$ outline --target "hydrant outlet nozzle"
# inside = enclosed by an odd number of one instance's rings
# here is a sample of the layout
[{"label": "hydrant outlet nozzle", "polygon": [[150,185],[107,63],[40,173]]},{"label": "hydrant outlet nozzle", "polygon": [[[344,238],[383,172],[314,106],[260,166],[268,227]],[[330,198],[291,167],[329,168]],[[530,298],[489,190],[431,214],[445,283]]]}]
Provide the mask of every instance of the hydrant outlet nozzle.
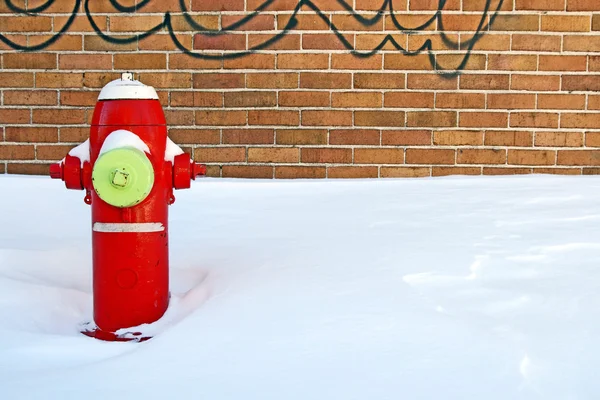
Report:
[{"label": "hydrant outlet nozzle", "polygon": [[191,177],[194,181],[197,175],[198,176],[205,176],[207,171],[206,165],[201,164],[197,163],[192,163],[191,173]]},{"label": "hydrant outlet nozzle", "polygon": [[50,177],[53,179],[63,179],[63,172],[62,163],[56,163],[50,165],[49,170]]}]

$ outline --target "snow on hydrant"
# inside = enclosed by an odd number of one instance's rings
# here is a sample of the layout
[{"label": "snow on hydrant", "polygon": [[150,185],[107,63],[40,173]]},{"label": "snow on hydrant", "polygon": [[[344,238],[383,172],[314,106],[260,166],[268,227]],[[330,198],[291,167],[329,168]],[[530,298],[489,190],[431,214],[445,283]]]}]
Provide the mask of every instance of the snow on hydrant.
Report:
[{"label": "snow on hydrant", "polygon": [[61,162],[50,166],[50,176],[55,179],[62,179],[68,189],[85,190],[85,203],[91,205],[92,221],[93,287],[94,323],[83,330],[86,335],[109,341],[148,339],[134,332],[124,335],[119,333],[128,328],[157,321],[166,312],[169,302],[168,206],[176,201],[172,190],[189,188],[193,179],[206,173],[206,167],[193,162],[188,155],[168,138],[165,117],[155,89],[133,79],[133,73],[124,73],[121,78],[108,83],[101,91],[94,111],[89,139],[71,151]]}]

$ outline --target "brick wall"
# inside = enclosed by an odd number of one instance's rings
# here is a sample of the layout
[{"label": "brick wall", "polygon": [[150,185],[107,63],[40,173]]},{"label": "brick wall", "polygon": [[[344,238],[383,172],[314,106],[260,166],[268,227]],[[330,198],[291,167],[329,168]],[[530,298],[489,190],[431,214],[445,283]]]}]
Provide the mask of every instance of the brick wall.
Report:
[{"label": "brick wall", "polygon": [[[600,173],[600,37],[600,0],[392,0],[273,0],[183,0],[190,21],[182,11],[179,0],[138,1],[139,10],[134,10],[135,1],[80,0],[0,0],[0,173],[46,174],[50,162],[61,159],[70,148],[87,138],[92,111],[100,88],[126,70],[136,71],[138,80],[156,87],[166,112],[171,138],[192,153],[195,160],[208,163],[211,176],[276,178],[411,177],[453,174],[509,174],[532,173],[589,174]],[[202,30],[227,30],[221,34],[201,34]],[[17,13],[16,6],[33,12]]]}]

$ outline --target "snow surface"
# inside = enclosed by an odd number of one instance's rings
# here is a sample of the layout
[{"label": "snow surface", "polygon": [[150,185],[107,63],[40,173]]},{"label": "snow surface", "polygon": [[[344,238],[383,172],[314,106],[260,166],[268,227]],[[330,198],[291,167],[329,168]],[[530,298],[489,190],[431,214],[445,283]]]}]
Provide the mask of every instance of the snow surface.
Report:
[{"label": "snow surface", "polygon": [[[70,150],[68,154],[71,156],[79,158],[81,161],[81,165],[82,167],[85,162],[90,162],[90,150],[89,139],[87,139],[79,145]],[[61,163],[64,162],[64,158],[61,162]]]},{"label": "snow surface", "polygon": [[150,154],[150,150],[146,143],[135,134],[127,130],[120,129],[112,132],[106,137],[100,150],[99,156],[109,151],[119,148],[131,147]]},{"label": "snow surface", "polygon": [[165,161],[169,161],[174,164],[174,157],[180,154],[183,154],[184,152],[181,148],[168,137],[167,138],[166,142]]},{"label": "snow surface", "polygon": [[457,177],[404,180],[338,181],[254,181],[201,178],[190,190],[178,192],[178,200],[171,208],[170,230],[172,303],[164,319],[143,329],[157,336],[146,343],[107,343],[84,337],[77,329],[91,317],[91,224],[89,207],[83,203],[83,192],[70,191],[49,178],[0,176],[0,200],[0,312],[0,399],[395,399],[598,399],[600,383],[596,376],[600,346],[600,177]]}]

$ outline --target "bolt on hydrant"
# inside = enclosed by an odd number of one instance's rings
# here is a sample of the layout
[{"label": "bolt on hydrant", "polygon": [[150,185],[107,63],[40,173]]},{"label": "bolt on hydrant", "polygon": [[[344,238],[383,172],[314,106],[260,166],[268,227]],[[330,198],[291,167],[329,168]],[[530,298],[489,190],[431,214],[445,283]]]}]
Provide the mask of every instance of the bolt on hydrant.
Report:
[{"label": "bolt on hydrant", "polygon": [[206,175],[206,166],[193,162],[188,155],[168,138],[165,117],[155,89],[133,79],[133,73],[124,73],[121,78],[108,83],[101,91],[93,115],[89,139],[75,148],[60,162],[50,166],[50,176],[55,179],[62,179],[68,189],[86,190],[85,203],[91,205],[92,217],[93,290],[94,324],[82,332],[89,336],[111,341],[148,339],[135,332],[120,334],[124,329],[157,321],[166,312],[169,302],[168,206],[174,203],[173,189],[188,189],[197,175]]}]

